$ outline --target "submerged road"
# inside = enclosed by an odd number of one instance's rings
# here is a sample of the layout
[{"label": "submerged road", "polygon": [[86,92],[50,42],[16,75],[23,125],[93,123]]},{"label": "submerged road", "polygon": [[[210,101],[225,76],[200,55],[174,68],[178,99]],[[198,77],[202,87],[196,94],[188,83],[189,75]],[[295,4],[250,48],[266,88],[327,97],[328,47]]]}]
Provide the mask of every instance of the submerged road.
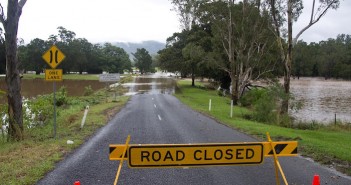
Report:
[{"label": "submerged road", "polygon": [[[167,94],[140,94],[132,96],[127,104],[106,126],[102,128],[89,140],[65,159],[56,165],[56,168],[36,184],[41,185],[69,185],[78,180],[84,185],[107,185],[114,183],[119,161],[109,161],[109,144],[124,144],[128,135],[132,135],[130,144],[177,144],[202,143],[255,142],[254,138],[223,125],[199,113],[192,110],[177,100],[174,96]],[[186,168],[145,168],[141,169],[129,168],[127,162],[124,163],[119,179],[118,184],[131,185],[147,184],[151,185],[160,184],[186,184],[211,185],[215,184],[262,185],[276,185],[274,163],[271,158],[265,158],[263,164],[250,166],[226,166]],[[284,171],[289,184],[304,185],[311,185],[314,174],[320,175],[321,184],[351,185],[351,178],[322,166],[302,157],[281,157],[279,160]]]}]

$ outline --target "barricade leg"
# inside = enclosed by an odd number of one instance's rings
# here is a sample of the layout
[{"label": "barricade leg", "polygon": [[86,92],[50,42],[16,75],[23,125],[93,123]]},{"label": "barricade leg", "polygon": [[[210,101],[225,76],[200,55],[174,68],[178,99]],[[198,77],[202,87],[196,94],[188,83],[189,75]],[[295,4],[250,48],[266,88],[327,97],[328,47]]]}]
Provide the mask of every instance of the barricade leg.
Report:
[{"label": "barricade leg", "polygon": [[270,136],[268,132],[267,131],[267,135],[268,143],[269,141],[273,152],[275,168],[276,176],[276,181],[277,185],[280,185],[279,175],[278,170],[279,170],[282,176],[283,180],[285,184],[286,185],[288,185],[288,183],[286,179],[285,175],[278,160],[278,158],[272,141]]},{"label": "barricade leg", "polygon": [[124,151],[121,159],[120,162],[116,176],[114,183],[114,185],[117,185],[118,180],[122,166],[123,165],[124,157],[128,148],[128,146],[130,139],[130,135],[128,135],[125,146],[126,146],[125,150]]}]

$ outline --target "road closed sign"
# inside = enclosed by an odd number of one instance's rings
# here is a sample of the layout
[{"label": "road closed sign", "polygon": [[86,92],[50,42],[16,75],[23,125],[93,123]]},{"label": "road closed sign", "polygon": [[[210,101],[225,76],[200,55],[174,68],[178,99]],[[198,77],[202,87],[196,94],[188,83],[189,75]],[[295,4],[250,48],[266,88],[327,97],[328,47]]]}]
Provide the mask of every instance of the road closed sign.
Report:
[{"label": "road closed sign", "polygon": [[229,165],[242,165],[261,164],[263,161],[263,144],[259,143],[241,143],[237,144],[216,144],[198,145],[194,144],[184,145],[179,144],[169,145],[137,145],[129,146],[128,157],[129,166],[139,168],[148,167],[146,168],[155,167],[181,167],[204,166]]}]

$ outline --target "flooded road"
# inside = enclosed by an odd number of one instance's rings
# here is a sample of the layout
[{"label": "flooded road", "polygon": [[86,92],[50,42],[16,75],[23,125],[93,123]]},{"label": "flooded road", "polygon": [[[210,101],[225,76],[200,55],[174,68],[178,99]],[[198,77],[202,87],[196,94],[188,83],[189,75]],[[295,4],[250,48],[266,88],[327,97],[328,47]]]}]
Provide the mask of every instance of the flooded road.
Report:
[{"label": "flooded road", "polygon": [[129,92],[125,94],[127,95],[144,94],[171,94],[175,93],[176,81],[172,78],[167,77],[167,75],[161,73],[157,73],[155,74],[143,76],[135,77],[133,82],[123,84],[123,86],[129,88]]},{"label": "flooded road", "polygon": [[303,105],[302,109],[295,113],[291,111],[292,114],[297,120],[310,122],[315,121],[323,123],[334,123],[335,115],[336,113],[336,120],[345,123],[351,123],[351,82],[349,81],[336,80],[330,79],[325,81],[324,78],[300,78],[299,80],[295,79],[291,81],[291,91],[297,101],[301,102]]}]

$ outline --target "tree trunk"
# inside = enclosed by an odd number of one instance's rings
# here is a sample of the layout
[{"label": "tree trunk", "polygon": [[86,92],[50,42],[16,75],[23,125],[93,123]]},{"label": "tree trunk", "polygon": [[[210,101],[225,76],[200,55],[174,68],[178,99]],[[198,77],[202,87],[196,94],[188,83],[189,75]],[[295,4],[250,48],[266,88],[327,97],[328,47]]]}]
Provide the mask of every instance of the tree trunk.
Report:
[{"label": "tree trunk", "polygon": [[286,96],[283,99],[281,106],[280,114],[287,114],[288,112],[289,105],[290,85],[291,70],[292,56],[293,43],[292,36],[292,0],[289,0],[288,3],[288,12],[287,10],[288,16],[288,50],[287,55],[285,60],[284,71],[284,91]]},{"label": "tree trunk", "polygon": [[23,140],[23,122],[22,107],[21,84],[21,80],[18,67],[19,65],[17,54],[17,35],[19,19],[22,11],[22,8],[26,2],[26,0],[22,0],[19,2],[16,0],[8,1],[7,19],[5,21],[5,17],[3,14],[1,21],[3,23],[5,31],[6,62],[6,75],[7,91],[8,107],[9,123],[8,140]]},{"label": "tree trunk", "polygon": [[195,71],[194,67],[192,67],[192,71],[191,75],[192,79],[192,87],[196,86],[195,85]]}]

